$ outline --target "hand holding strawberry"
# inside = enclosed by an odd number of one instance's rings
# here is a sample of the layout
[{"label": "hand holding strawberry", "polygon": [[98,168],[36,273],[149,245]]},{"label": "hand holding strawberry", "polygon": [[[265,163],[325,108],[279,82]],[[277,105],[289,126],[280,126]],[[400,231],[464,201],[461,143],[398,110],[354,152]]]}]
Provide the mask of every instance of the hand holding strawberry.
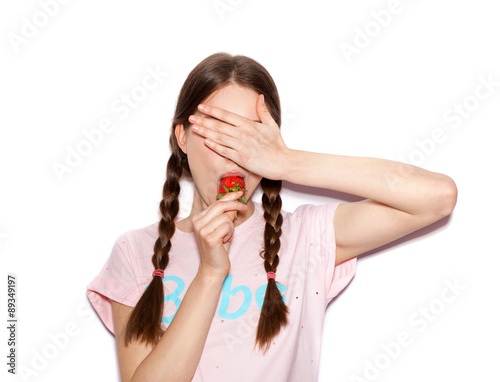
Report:
[{"label": "hand holding strawberry", "polygon": [[[219,190],[219,194],[217,195],[217,199],[222,198],[226,193],[241,191],[246,192],[245,185],[243,178],[235,176],[229,176],[231,177],[226,177],[221,180]],[[243,194],[238,200],[238,201],[246,204],[247,200]],[[235,218],[237,218],[237,211],[235,211]]]},{"label": "hand holding strawberry", "polygon": [[193,215],[192,221],[200,256],[199,272],[214,275],[222,275],[225,277],[229,272],[231,267],[231,263],[228,256],[231,239],[234,233],[234,218],[232,211],[248,211],[248,206],[236,200],[242,196],[243,192],[224,193],[225,196],[216,201],[200,212]]}]

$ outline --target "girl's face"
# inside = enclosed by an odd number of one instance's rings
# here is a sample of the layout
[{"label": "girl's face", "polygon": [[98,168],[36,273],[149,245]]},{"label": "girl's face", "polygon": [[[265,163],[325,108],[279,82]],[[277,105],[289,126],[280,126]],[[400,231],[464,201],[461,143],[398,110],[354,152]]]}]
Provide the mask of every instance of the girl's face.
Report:
[{"label": "girl's face", "polygon": [[[243,168],[234,162],[220,155],[204,144],[204,137],[199,135],[190,128],[184,129],[183,124],[178,124],[175,131],[179,146],[187,156],[194,183],[194,195],[192,213],[200,212],[210,205],[216,202],[219,191],[219,183],[222,175],[231,172],[240,172],[245,182],[245,196],[248,200],[248,210],[244,212],[238,212],[238,217],[242,214],[242,220],[245,220],[245,215],[250,216],[254,210],[251,196],[261,181],[262,177]],[[202,103],[224,109],[252,120],[260,122],[256,109],[258,94],[251,89],[234,84],[230,84],[216,91],[206,98]],[[197,110],[194,114],[208,118],[214,118]],[[238,127],[233,126],[236,130]]]}]

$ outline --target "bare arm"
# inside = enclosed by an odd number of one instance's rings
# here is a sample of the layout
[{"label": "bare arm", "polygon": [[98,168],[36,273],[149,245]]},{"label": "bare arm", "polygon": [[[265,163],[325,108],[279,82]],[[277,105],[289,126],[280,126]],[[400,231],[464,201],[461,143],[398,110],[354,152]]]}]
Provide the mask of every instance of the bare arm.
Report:
[{"label": "bare arm", "polygon": [[124,346],[124,333],[132,308],[113,302],[113,317],[121,377],[123,382],[191,381],[196,372],[219,299],[224,280],[230,270],[230,262],[228,256],[230,241],[234,232],[235,211],[245,211],[248,206],[237,201],[244,193],[240,191],[227,194],[191,218],[200,254],[200,262],[197,274],[191,283],[172,321],[159,342],[153,348],[137,341]]},{"label": "bare arm", "polygon": [[293,183],[339,191],[367,198],[358,202],[344,203],[337,207],[334,217],[334,224],[336,243],[336,265],[362,253],[390,242],[432,223],[450,214],[455,206],[457,198],[457,189],[453,180],[446,175],[425,170],[416,166],[379,158],[346,156],[318,153],[296,150],[289,150],[287,169],[282,178]]},{"label": "bare arm", "polygon": [[132,308],[113,301],[113,316],[121,378],[123,382],[134,382],[145,381],[149,382],[162,381],[172,381],[179,382],[192,380],[198,366],[224,281],[224,276],[205,273],[200,269],[187,291],[180,306],[167,330],[155,347],[145,345],[138,342],[131,342],[128,347],[124,347],[124,331]]},{"label": "bare arm", "polygon": [[189,120],[198,126],[196,133],[206,138],[205,143],[212,150],[250,171],[269,179],[288,181],[297,184],[339,191],[363,197],[362,201],[340,204],[331,223],[334,227],[336,243],[336,265],[369,250],[380,246],[434,222],[450,214],[455,206],[457,198],[457,188],[450,176],[425,170],[416,166],[379,158],[347,156],[318,153],[288,149],[281,136],[279,127],[264,102],[264,97],[259,95],[256,104],[256,110],[261,123],[214,106],[203,104],[200,110],[210,117],[191,116]]}]

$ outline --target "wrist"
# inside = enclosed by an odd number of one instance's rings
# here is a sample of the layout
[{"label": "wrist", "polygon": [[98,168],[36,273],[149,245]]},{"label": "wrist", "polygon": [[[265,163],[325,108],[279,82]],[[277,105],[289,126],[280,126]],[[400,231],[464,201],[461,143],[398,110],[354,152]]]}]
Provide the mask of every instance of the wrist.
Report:
[{"label": "wrist", "polygon": [[197,277],[205,282],[213,284],[218,284],[223,282],[227,276],[228,272],[216,271],[210,270],[200,267],[197,274]]},{"label": "wrist", "polygon": [[279,179],[293,183],[293,181],[291,181],[291,177],[296,169],[297,166],[296,161],[300,150],[296,150],[287,148],[284,155],[284,159],[282,169],[282,173]]}]

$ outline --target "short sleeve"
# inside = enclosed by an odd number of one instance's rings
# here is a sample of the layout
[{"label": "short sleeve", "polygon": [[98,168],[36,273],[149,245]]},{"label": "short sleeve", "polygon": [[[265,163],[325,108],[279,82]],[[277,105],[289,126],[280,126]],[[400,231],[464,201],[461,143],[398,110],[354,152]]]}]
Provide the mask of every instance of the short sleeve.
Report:
[{"label": "short sleeve", "polygon": [[128,306],[134,307],[141,296],[141,290],[137,282],[137,262],[135,257],[127,244],[128,240],[127,233],[123,233],[116,241],[113,246],[109,257],[102,268],[100,272],[90,283],[87,287],[87,295],[89,300],[106,327],[114,334],[111,299]]},{"label": "short sleeve", "polygon": [[333,221],[334,215],[337,208],[341,203],[336,202],[315,206],[311,205],[307,205],[308,210],[306,215],[309,220],[308,224],[309,242],[319,244],[320,250],[320,256],[325,272],[325,296],[327,305],[346,287],[353,278],[356,272],[357,264],[357,258],[356,256],[335,266],[336,254],[336,245]]}]

